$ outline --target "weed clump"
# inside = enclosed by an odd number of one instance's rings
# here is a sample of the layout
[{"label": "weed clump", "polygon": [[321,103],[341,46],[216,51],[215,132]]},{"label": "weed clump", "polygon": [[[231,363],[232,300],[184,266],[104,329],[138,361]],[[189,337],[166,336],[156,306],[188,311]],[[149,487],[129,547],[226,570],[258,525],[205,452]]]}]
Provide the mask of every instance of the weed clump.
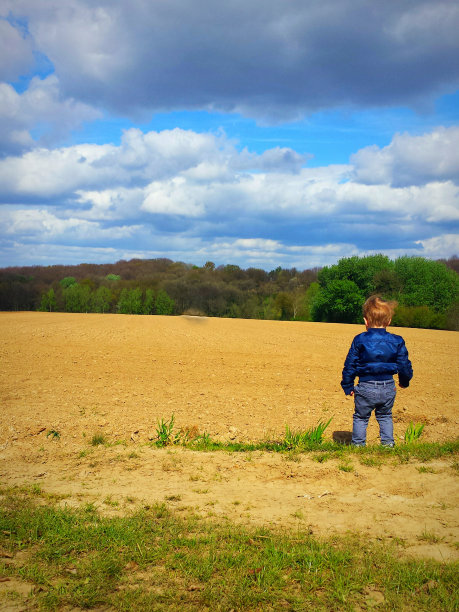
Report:
[{"label": "weed clump", "polygon": [[106,443],[106,439],[104,435],[100,433],[97,433],[93,435],[93,436],[90,443],[92,446],[96,446],[105,444]]},{"label": "weed clump", "polygon": [[409,426],[405,432],[404,437],[405,443],[410,444],[416,442],[421,436],[425,426],[424,424],[417,424],[410,422]]},{"label": "weed clump", "polygon": [[331,418],[326,422],[320,421],[316,427],[313,427],[305,431],[292,431],[288,425],[286,425],[286,431],[284,439],[282,443],[285,449],[290,450],[298,449],[298,450],[310,448],[321,444],[323,440],[323,434],[331,422]]}]

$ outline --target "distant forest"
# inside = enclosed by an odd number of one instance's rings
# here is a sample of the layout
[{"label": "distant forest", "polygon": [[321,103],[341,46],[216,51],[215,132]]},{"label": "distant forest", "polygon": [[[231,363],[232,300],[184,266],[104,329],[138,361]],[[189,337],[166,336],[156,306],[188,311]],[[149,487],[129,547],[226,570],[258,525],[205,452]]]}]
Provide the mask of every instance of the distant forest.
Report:
[{"label": "distant forest", "polygon": [[336,265],[305,270],[277,268],[269,272],[253,267],[243,269],[236,265],[215,266],[212,261],[200,266],[163,259],[119,261],[113,264],[91,264],[0,268],[0,310],[7,311],[29,310],[157,315],[173,315],[190,314],[222,317],[352,323],[361,322],[361,306],[368,296],[375,293],[398,302],[394,325],[457,330],[459,326],[459,258],[455,256],[447,260],[432,261],[419,257],[401,257],[393,261],[383,255],[343,258]]}]

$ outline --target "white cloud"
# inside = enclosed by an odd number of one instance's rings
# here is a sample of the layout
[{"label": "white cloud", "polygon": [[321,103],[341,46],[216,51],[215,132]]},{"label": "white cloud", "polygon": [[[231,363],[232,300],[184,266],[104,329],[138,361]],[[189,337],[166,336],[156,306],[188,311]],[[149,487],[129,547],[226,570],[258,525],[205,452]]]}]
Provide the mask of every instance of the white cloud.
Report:
[{"label": "white cloud", "polygon": [[459,184],[459,127],[439,127],[429,133],[418,136],[413,136],[409,134],[396,134],[389,145],[381,149],[374,145],[362,149],[350,158],[355,167],[354,177],[356,181],[368,184],[386,184],[396,186],[421,185],[433,181],[451,180]]},{"label": "white cloud", "polygon": [[187,185],[184,177],[176,177],[166,182],[154,182],[150,184],[146,190],[146,196],[141,208],[146,211],[153,213],[188,216],[192,217],[204,215],[205,210],[202,199],[205,194],[206,187],[194,186]]},{"label": "white cloud", "polygon": [[[79,127],[82,122],[96,119],[101,116],[100,112],[72,98],[61,99],[58,79],[54,74],[42,80],[38,76],[32,79],[28,89],[22,94],[17,93],[10,84],[0,83],[0,134],[1,144],[0,153],[12,154],[21,152],[37,144],[42,144],[52,143],[66,135],[73,129]],[[43,134],[33,139],[31,133],[32,129],[38,129]]]},{"label": "white cloud", "polygon": [[447,258],[459,254],[459,234],[443,234],[445,235],[435,236],[431,238],[416,241],[422,248],[422,252],[423,256],[434,259]]},{"label": "white cloud", "polygon": [[281,247],[279,241],[263,239],[237,239],[230,245],[234,248],[251,249],[257,249],[265,251],[275,251]]},{"label": "white cloud", "polygon": [[139,230],[141,226],[120,226],[103,229],[99,223],[70,217],[66,218],[60,218],[45,209],[17,209],[2,215],[5,235],[19,235],[25,237],[31,236],[35,239],[46,240],[51,240],[68,236],[76,241],[83,240],[103,240],[108,238],[114,240],[131,237]]},{"label": "white cloud", "polygon": [[52,198],[56,196],[63,197],[76,191],[81,187],[102,187],[116,176],[116,169],[106,164],[97,164],[110,149],[111,145],[79,145],[58,149],[36,149],[19,157],[10,157],[0,160],[0,195],[10,193],[22,196],[25,200],[29,197],[39,197]]},{"label": "white cloud", "polygon": [[[398,253],[402,251],[420,255],[427,247],[417,241],[454,233],[459,217],[459,187],[450,180],[438,180],[396,188],[387,183],[367,184],[358,181],[351,165],[336,165],[319,168],[302,168],[293,172],[277,149],[262,155],[239,150],[224,135],[202,134],[176,129],[142,134],[138,129],[126,132],[120,145],[79,145],[57,149],[38,149],[20,156],[0,159],[0,199],[9,206],[3,237],[40,242],[44,238],[69,244],[72,240],[119,248],[115,243],[124,239],[123,249],[135,239],[135,252],[163,251],[164,255],[189,260],[192,256],[244,261],[267,268],[276,257],[281,262],[318,262],[371,250]],[[279,166],[262,170],[267,159],[278,159]],[[181,239],[186,246],[182,252]],[[444,132],[435,130],[437,136]]]},{"label": "white cloud", "polygon": [[92,191],[76,190],[77,200],[81,205],[81,209],[74,209],[69,213],[79,218],[81,217],[93,220],[108,221],[119,220],[128,217],[135,216],[142,204],[144,197],[144,189],[140,188],[134,188],[119,187],[115,189],[99,190]]}]

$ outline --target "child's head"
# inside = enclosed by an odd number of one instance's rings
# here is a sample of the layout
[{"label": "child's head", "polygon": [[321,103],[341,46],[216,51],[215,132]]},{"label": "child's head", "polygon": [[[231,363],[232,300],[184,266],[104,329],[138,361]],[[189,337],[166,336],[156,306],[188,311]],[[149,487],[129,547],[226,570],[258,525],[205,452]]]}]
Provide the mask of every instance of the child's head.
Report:
[{"label": "child's head", "polygon": [[363,316],[368,327],[386,327],[390,324],[397,302],[389,302],[384,300],[378,296],[374,295],[367,299],[363,306]]}]

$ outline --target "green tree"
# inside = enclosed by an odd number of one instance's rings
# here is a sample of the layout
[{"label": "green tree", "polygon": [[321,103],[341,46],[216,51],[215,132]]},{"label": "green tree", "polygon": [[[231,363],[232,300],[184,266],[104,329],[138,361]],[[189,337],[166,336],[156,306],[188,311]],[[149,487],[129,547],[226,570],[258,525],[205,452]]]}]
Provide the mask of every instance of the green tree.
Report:
[{"label": "green tree", "polygon": [[375,279],[384,271],[390,271],[394,269],[394,264],[387,256],[380,254],[362,257],[355,256],[341,259],[337,264],[329,267],[325,267],[319,272],[318,277],[319,283],[322,288],[332,281],[337,280],[346,280],[353,281],[361,293],[367,297],[376,291],[376,284]]},{"label": "green tree", "polygon": [[374,279],[375,292],[386,299],[399,299],[402,289],[402,282],[394,269],[383,269],[376,273]]},{"label": "green tree", "polygon": [[320,289],[319,282],[312,282],[306,291],[297,294],[294,303],[295,310],[294,315],[295,320],[304,321],[312,321],[312,306]]},{"label": "green tree", "polygon": [[449,308],[446,314],[447,320],[447,329],[453,330],[455,331],[459,331],[459,299],[457,299]]},{"label": "green tree", "polygon": [[153,313],[155,305],[155,301],[154,294],[152,289],[146,289],[145,294],[145,296],[143,304],[143,313],[147,315],[149,315]]},{"label": "green tree", "polygon": [[95,312],[100,313],[104,313],[109,311],[110,309],[112,297],[111,291],[105,286],[102,285],[93,293],[92,298],[92,307]]},{"label": "green tree", "polygon": [[63,289],[65,289],[74,285],[78,283],[77,282],[75,278],[70,276],[62,279],[59,282]]},{"label": "green tree", "polygon": [[127,288],[123,288],[119,297],[119,299],[117,303],[117,311],[122,314],[131,314],[130,307],[129,295],[129,291]]},{"label": "green tree", "polygon": [[245,301],[242,302],[241,309],[241,315],[243,318],[254,319],[263,319],[264,317],[262,298],[259,296],[254,294],[250,294]]},{"label": "green tree", "polygon": [[121,292],[117,307],[118,312],[122,314],[142,314],[143,309],[142,298],[142,292],[140,288],[128,289],[124,288]]},{"label": "green tree", "polygon": [[169,297],[165,290],[159,290],[155,300],[155,310],[157,315],[172,315],[174,311],[175,304],[173,299]]},{"label": "green tree", "polygon": [[399,306],[396,310],[393,320],[393,325],[402,327],[423,328],[444,329],[447,325],[447,318],[445,314],[437,312],[425,305],[423,306]]},{"label": "green tree", "polygon": [[235,303],[231,303],[228,308],[225,316],[229,318],[241,318],[241,309],[239,305]]},{"label": "green tree", "polygon": [[312,318],[316,321],[320,321],[340,323],[359,323],[362,319],[362,306],[365,300],[364,295],[354,281],[348,280],[331,280],[325,287],[321,287],[317,294],[314,302],[312,306]]},{"label": "green tree", "polygon": [[273,296],[269,296],[263,300],[262,311],[262,318],[268,320],[280,320],[282,313]]},{"label": "green tree", "polygon": [[39,309],[41,311],[48,311],[50,312],[56,309],[57,304],[54,289],[50,288],[48,292],[42,294],[41,301]]},{"label": "green tree", "polygon": [[280,320],[292,320],[294,312],[293,300],[292,295],[286,292],[279,292],[276,296],[274,302],[275,302],[275,306],[280,312]]},{"label": "green tree", "polygon": [[65,307],[65,312],[87,312],[90,310],[91,292],[90,288],[86,285],[72,284],[63,290],[63,294]]},{"label": "green tree", "polygon": [[395,262],[395,271],[402,285],[401,303],[406,306],[428,306],[438,312],[445,313],[454,303],[459,295],[459,276],[455,271],[447,267],[444,263],[425,259],[421,257],[405,257],[397,258]]}]

